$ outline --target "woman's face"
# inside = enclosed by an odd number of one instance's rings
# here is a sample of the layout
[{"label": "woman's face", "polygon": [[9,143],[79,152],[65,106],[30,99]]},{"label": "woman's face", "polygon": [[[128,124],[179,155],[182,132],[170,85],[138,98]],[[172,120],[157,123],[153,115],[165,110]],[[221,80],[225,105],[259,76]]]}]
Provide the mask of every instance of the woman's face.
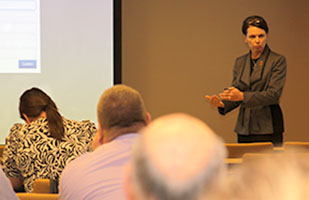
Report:
[{"label": "woman's face", "polygon": [[263,51],[267,42],[267,36],[266,32],[262,29],[254,26],[249,26],[247,30],[247,34],[245,37],[245,41],[250,49],[252,53],[259,53]]}]

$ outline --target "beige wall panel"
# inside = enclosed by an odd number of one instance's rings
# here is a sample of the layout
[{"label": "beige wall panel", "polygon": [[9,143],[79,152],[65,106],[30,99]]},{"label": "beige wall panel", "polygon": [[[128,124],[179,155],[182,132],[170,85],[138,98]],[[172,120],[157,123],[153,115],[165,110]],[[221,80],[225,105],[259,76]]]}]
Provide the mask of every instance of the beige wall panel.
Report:
[{"label": "beige wall panel", "polygon": [[269,45],[271,49],[286,56],[288,63],[288,75],[281,102],[285,120],[285,140],[296,140],[309,141],[309,109],[305,102],[309,97],[308,91],[309,83],[309,27],[308,23],[309,15],[309,1],[275,0],[254,1],[250,0],[211,0],[123,0],[123,83],[132,86],[140,91],[145,100],[146,106],[154,118],[172,112],[185,112],[193,115],[201,119],[211,126],[214,130],[228,142],[236,142],[236,135],[233,131],[238,111],[234,111],[225,116],[221,116],[204,99],[205,94],[219,93],[225,87],[230,85],[232,78],[232,71],[235,58],[248,52],[240,31],[242,20],[249,15],[257,14],[263,16],[267,21],[270,28]]}]

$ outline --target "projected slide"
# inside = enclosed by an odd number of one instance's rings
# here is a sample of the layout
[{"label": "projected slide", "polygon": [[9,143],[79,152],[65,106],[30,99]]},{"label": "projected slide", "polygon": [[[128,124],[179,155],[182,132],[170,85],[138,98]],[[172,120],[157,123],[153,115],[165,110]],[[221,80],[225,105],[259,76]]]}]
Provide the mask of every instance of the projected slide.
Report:
[{"label": "projected slide", "polygon": [[54,101],[63,117],[73,120],[89,120],[96,123],[96,107],[101,94],[114,83],[114,47],[113,10],[114,4],[112,0],[7,0],[0,0],[0,89],[1,93],[0,108],[0,144],[4,144],[12,126],[16,123],[26,123],[20,118],[19,107],[19,97],[26,90],[33,87],[38,87],[47,93]]},{"label": "projected slide", "polygon": [[40,73],[40,17],[40,11],[39,0],[0,0],[0,73]]}]

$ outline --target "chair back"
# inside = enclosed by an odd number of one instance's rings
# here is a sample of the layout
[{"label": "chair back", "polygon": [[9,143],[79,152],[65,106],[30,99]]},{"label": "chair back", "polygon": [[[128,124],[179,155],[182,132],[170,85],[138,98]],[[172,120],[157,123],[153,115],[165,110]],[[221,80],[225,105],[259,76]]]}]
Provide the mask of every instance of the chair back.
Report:
[{"label": "chair back", "polygon": [[227,148],[228,152],[228,158],[242,158],[242,156],[246,153],[255,153],[268,152],[272,152],[274,147],[272,143],[270,142],[261,142],[259,143],[225,143],[225,147]]},{"label": "chair back", "polygon": [[251,163],[256,163],[263,160],[267,159],[268,161],[275,162],[279,159],[283,160],[284,159],[288,162],[293,162],[297,161],[297,163],[307,167],[309,170],[309,162],[308,164],[309,156],[309,152],[284,152],[280,153],[245,153],[242,158],[242,165],[245,166]]},{"label": "chair back", "polygon": [[286,141],[288,142],[284,142],[283,146],[286,151],[290,151],[305,152],[309,152],[309,142],[304,142],[290,141]]},{"label": "chair back", "polygon": [[3,151],[5,147],[5,145],[0,145],[0,157],[2,157]]},{"label": "chair back", "polygon": [[50,193],[50,180],[48,179],[36,179],[34,182],[33,189],[33,193]]},{"label": "chair back", "polygon": [[37,193],[17,193],[18,198],[21,200],[59,200],[59,198],[58,194],[53,194]]},{"label": "chair back", "polygon": [[243,166],[245,166],[249,164],[249,163],[256,162],[262,159],[271,159],[271,158],[276,156],[280,156],[283,154],[277,153],[245,153],[242,158],[242,162]]}]

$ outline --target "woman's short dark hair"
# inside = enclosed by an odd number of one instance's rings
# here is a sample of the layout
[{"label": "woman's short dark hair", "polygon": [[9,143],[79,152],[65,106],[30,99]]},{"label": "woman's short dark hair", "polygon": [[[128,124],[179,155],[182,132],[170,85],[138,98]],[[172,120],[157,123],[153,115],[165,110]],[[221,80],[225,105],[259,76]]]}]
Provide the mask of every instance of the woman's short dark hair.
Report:
[{"label": "woman's short dark hair", "polygon": [[57,109],[56,105],[50,97],[44,92],[38,88],[33,87],[33,88],[27,90],[21,95],[20,100],[19,108],[20,116],[23,120],[24,118],[23,114],[26,114],[28,118],[29,117],[31,118],[35,118],[39,117],[42,112],[46,112],[47,119],[48,123],[49,131],[52,136],[53,137],[58,140],[62,139],[64,135],[64,127],[62,117],[59,113]]},{"label": "woman's short dark hair", "polygon": [[253,15],[255,16],[250,16],[246,18],[243,22],[242,27],[242,33],[245,35],[247,35],[247,29],[250,27],[248,26],[253,26],[263,29],[267,34],[269,30],[268,27],[268,26],[265,20],[260,16]]}]

